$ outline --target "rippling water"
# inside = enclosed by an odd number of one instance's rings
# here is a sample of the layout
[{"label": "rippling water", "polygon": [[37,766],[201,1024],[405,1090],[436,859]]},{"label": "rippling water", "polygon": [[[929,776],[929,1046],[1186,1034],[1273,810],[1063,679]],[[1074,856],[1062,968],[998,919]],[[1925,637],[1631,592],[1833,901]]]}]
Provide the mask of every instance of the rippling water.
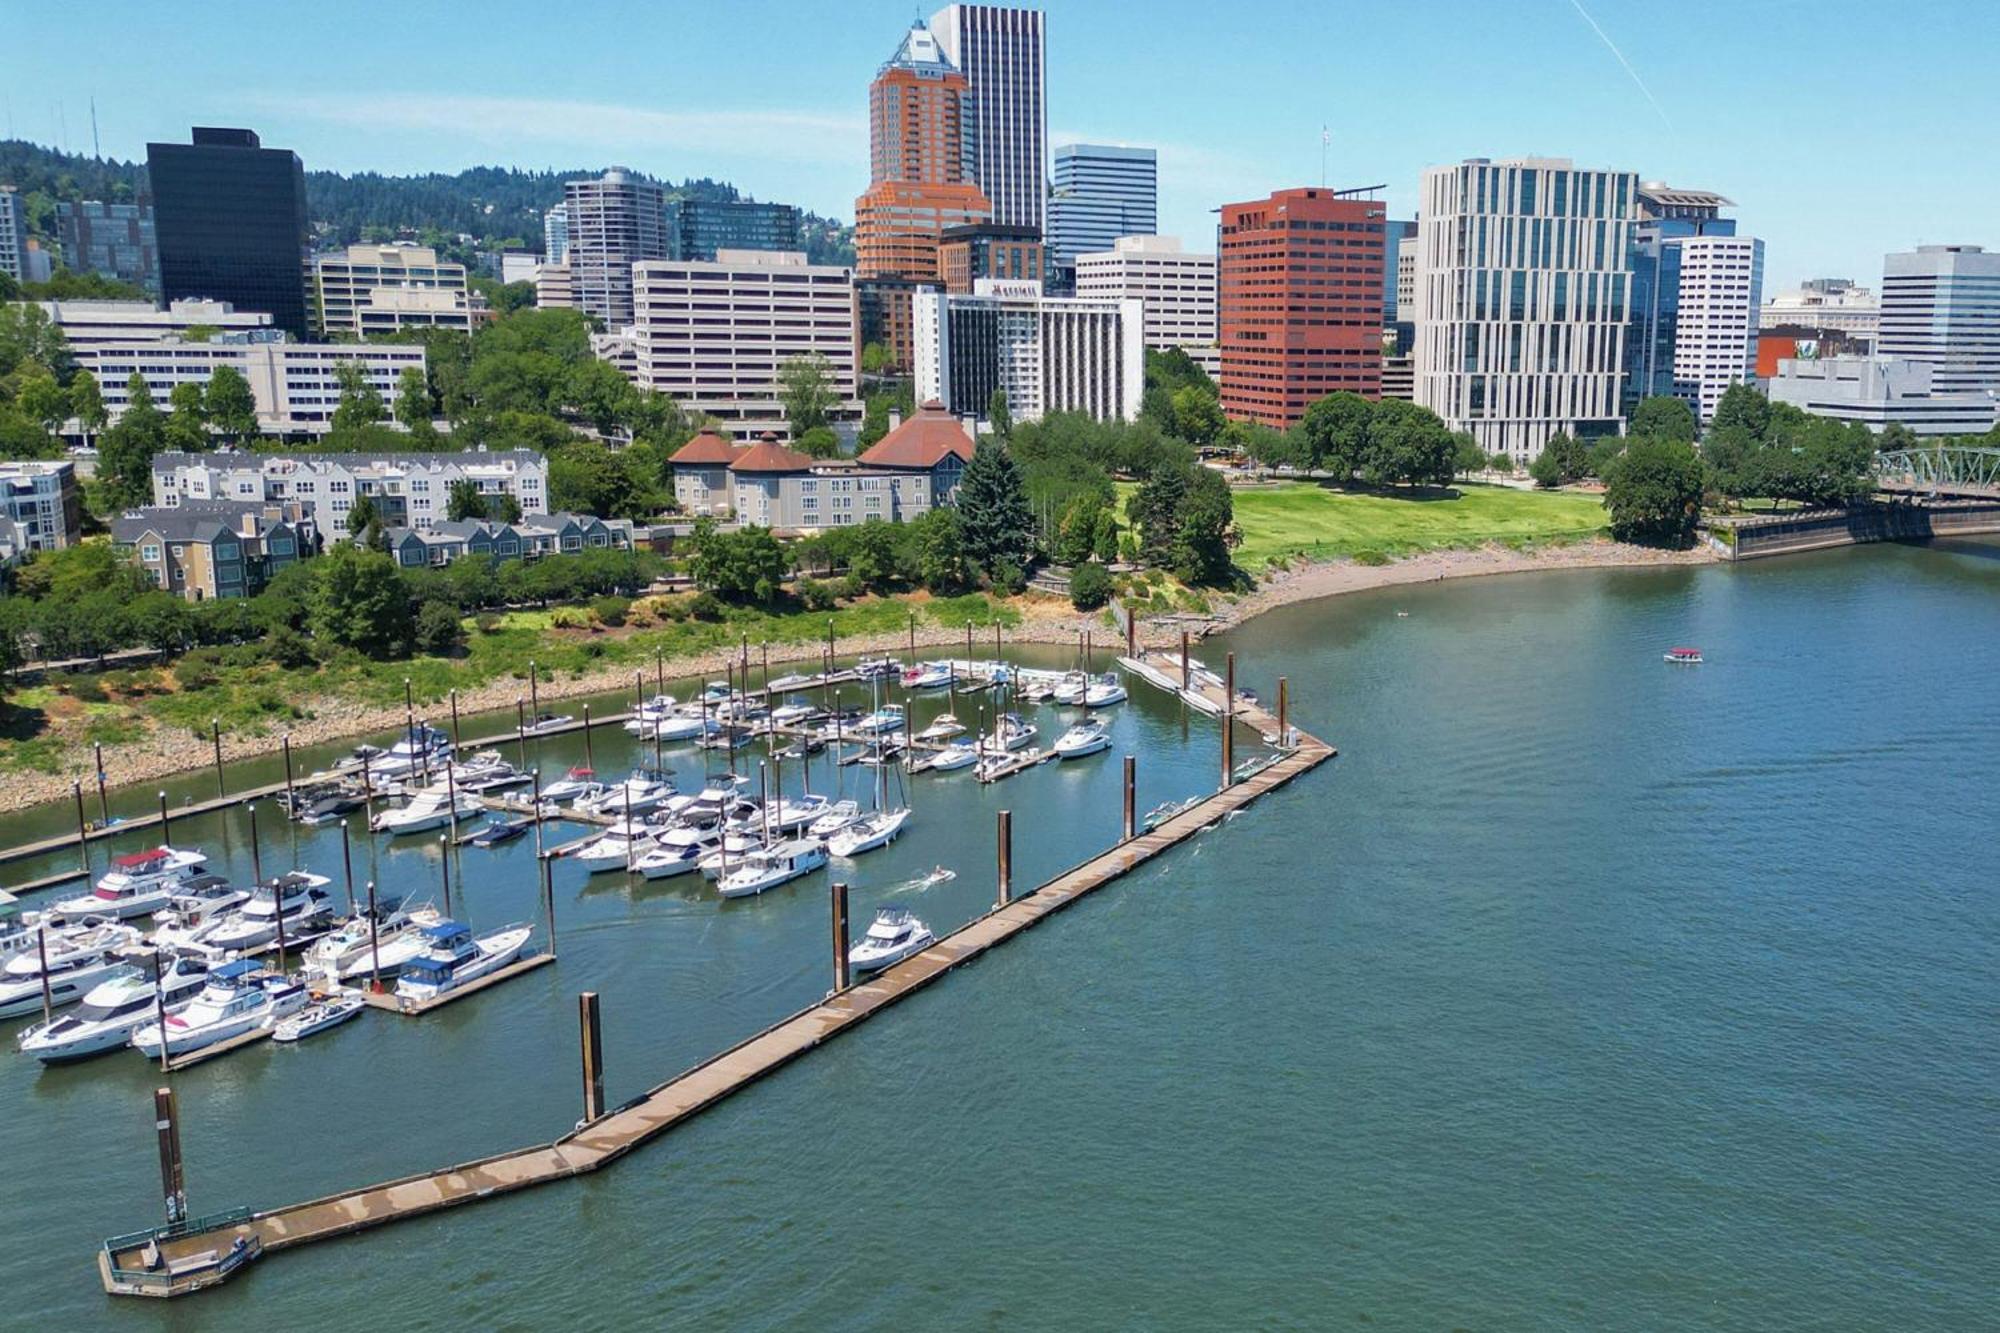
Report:
[{"label": "rippling water", "polygon": [[[94,1240],[155,1210],[146,1069],[123,1057],[49,1074],[0,1057],[0,1221],[9,1309],[56,1323],[249,1325],[862,1327],[903,1326],[1968,1327],[1987,1324],[2000,1289],[2000,982],[1995,982],[2000,564],[1991,545],[1859,549],[1730,569],[1581,571],[1400,588],[1271,614],[1230,637],[1252,685],[1288,674],[1301,719],[1342,748],[1340,760],[604,1174],[274,1259],[235,1284],[173,1309],[101,1298],[87,1260]],[[601,990],[614,1100],[816,995],[825,983],[821,881],[727,907],[687,886],[632,890],[568,874],[561,964],[417,1023],[370,1019],[288,1052],[261,1048],[179,1075],[195,1209],[280,1202],[550,1137],[577,1113],[572,992]],[[949,926],[989,896],[992,810],[1014,807],[1025,883],[1104,842],[1115,826],[1116,758],[1030,774],[990,790],[920,781],[912,834],[857,876],[860,911],[939,861],[961,878],[902,900]],[[1142,696],[1117,724],[1140,759],[1147,805],[1213,780],[1214,731]],[[529,911],[531,852],[517,847],[470,863],[476,920]],[[434,850],[373,851],[384,881],[429,882]],[[242,859],[240,820],[214,821],[208,845]],[[1679,642],[1703,646],[1707,666],[1671,669],[1658,655]]]}]

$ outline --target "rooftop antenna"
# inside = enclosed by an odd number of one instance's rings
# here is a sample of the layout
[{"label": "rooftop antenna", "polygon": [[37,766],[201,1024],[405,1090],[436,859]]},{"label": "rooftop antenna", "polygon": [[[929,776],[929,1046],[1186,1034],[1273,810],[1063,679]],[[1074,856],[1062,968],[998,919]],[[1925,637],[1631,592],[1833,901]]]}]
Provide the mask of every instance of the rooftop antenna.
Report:
[{"label": "rooftop antenna", "polygon": [[1322,158],[1321,187],[1323,188],[1327,185],[1328,163],[1328,152],[1330,144],[1330,127],[1323,123],[1321,136],[1322,146]]},{"label": "rooftop antenna", "polygon": [[90,98],[90,110],[93,150],[93,156],[98,162],[102,160],[94,98],[94,92]]}]

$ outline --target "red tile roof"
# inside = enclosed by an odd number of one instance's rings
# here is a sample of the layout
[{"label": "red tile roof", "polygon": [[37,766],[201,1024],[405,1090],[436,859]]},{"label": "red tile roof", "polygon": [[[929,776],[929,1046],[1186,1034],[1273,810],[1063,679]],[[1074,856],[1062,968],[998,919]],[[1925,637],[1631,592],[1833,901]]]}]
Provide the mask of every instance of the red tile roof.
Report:
[{"label": "red tile roof", "polygon": [[808,456],[778,444],[775,435],[766,432],[756,444],[741,452],[730,465],[731,472],[789,473],[809,471],[814,461]]},{"label": "red tile roof", "polygon": [[960,423],[936,399],[924,402],[913,415],[860,455],[859,460],[865,466],[913,469],[933,469],[949,454],[956,454],[961,460],[970,461],[975,446]]},{"label": "red tile roof", "polygon": [[687,465],[729,465],[739,457],[742,451],[711,430],[702,430],[671,456],[669,463]]}]

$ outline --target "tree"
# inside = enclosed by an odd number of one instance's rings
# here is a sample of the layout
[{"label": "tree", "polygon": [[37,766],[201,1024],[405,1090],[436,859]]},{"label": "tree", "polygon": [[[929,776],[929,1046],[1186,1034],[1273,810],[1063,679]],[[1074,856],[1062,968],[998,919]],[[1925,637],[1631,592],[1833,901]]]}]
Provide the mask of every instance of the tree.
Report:
[{"label": "tree", "polygon": [[421,368],[409,365],[399,372],[394,407],[394,418],[416,438],[427,438],[435,434],[433,420],[435,408],[427,376]]},{"label": "tree", "polygon": [[489,517],[486,499],[480,493],[476,482],[469,478],[461,478],[451,482],[447,499],[447,521],[482,520]]},{"label": "tree", "polygon": [[1174,390],[1171,401],[1174,433],[1191,444],[1202,447],[1214,444],[1228,424],[1215,394],[1197,385],[1190,384]]},{"label": "tree", "polygon": [[209,422],[228,442],[240,444],[256,436],[259,428],[255,398],[250,385],[242,373],[233,366],[219,365],[212,373],[204,397]]},{"label": "tree", "polygon": [[966,555],[960,513],[950,506],[931,510],[914,520],[917,572],[918,581],[933,594],[952,595],[962,592],[971,585],[974,576]]},{"label": "tree", "polygon": [[89,371],[80,369],[72,379],[69,388],[70,411],[77,421],[82,432],[84,445],[88,448],[94,434],[102,430],[108,421],[108,412],[104,404],[101,387],[95,375]]},{"label": "tree", "polygon": [[1309,406],[1294,431],[1300,442],[1300,462],[1307,468],[1331,472],[1337,480],[1345,480],[1363,465],[1375,405],[1359,395],[1343,392],[1328,395]]},{"label": "tree", "polygon": [[209,442],[208,421],[202,384],[190,381],[174,385],[169,395],[170,411],[165,423],[166,447],[176,451],[195,452],[204,449]]},{"label": "tree", "polygon": [[1193,468],[1176,462],[1164,462],[1150,473],[1127,503],[1127,516],[1139,532],[1141,557],[1148,564],[1165,567],[1173,563],[1178,543],[1182,504],[1188,493]]},{"label": "tree", "polygon": [[115,511],[146,505],[152,498],[151,462],[164,445],[164,424],[142,376],[135,370],[128,381],[129,405],[117,424],[104,433],[99,446],[98,474],[107,505]]},{"label": "tree", "polygon": [[1691,444],[1669,440],[1635,439],[1608,471],[1604,503],[1610,515],[1612,533],[1618,540],[1681,547],[1692,543],[1699,516],[1704,477],[1702,465]]},{"label": "tree", "polygon": [[1195,468],[1180,510],[1180,520],[1171,562],[1175,575],[1190,584],[1218,584],[1228,581],[1232,568],[1231,548],[1241,540],[1233,525],[1233,501],[1226,481],[1210,468]]},{"label": "tree", "polygon": [[871,341],[861,349],[860,368],[865,375],[880,376],[890,367],[890,351],[883,343]]},{"label": "tree", "polygon": [[1094,562],[1087,562],[1077,566],[1072,573],[1069,588],[1073,606],[1080,611],[1094,610],[1108,603],[1112,590],[1112,579],[1105,566]]},{"label": "tree", "polygon": [[1489,466],[1488,456],[1469,432],[1454,433],[1453,464],[1456,474],[1467,475],[1484,470]]},{"label": "tree", "polygon": [[989,435],[980,439],[961,476],[956,499],[965,554],[973,566],[993,576],[1004,562],[1022,568],[1032,559],[1034,523],[1019,471],[1006,445]]},{"label": "tree", "polygon": [[373,527],[379,528],[376,509],[372,497],[362,494],[354,500],[347,516],[346,525],[350,538],[359,540],[367,530]]},{"label": "tree", "polygon": [[1631,435],[1649,438],[1663,439],[1692,444],[1696,439],[1698,427],[1695,413],[1685,401],[1669,395],[1654,395],[1642,399],[1633,410],[1628,428]]},{"label": "tree", "polygon": [[1720,398],[1709,427],[1710,433],[1740,429],[1753,439],[1764,439],[1769,427],[1771,405],[1766,397],[1750,384],[1739,383],[1730,385]]},{"label": "tree", "polygon": [[1403,400],[1385,399],[1373,405],[1368,420],[1362,468],[1363,478],[1376,486],[1397,483],[1446,486],[1452,480],[1455,442],[1451,432],[1433,411]]},{"label": "tree", "polygon": [[577,440],[548,455],[548,501],[552,510],[585,513],[605,517],[626,516],[632,507],[634,491],[631,477],[616,454],[600,442],[590,440]]},{"label": "tree", "polygon": [[890,394],[878,393],[867,396],[865,401],[863,418],[857,437],[858,448],[865,450],[885,436],[890,428],[889,419],[894,397]]},{"label": "tree", "polygon": [[18,409],[52,436],[71,415],[69,395],[46,368],[36,366],[20,385],[16,397]]},{"label": "tree", "polygon": [[602,434],[609,434],[630,421],[638,408],[638,393],[629,380],[612,365],[593,357],[570,367],[564,393],[568,407]]},{"label": "tree", "polygon": [[1539,488],[1552,489],[1577,481],[1588,475],[1590,463],[1588,447],[1565,432],[1559,432],[1550,439],[1530,466],[1529,473]]},{"label": "tree", "polygon": [[357,362],[348,361],[338,364],[336,375],[341,390],[339,400],[331,419],[331,426],[334,431],[347,430],[379,424],[385,419],[386,414],[380,394],[372,385],[363,367]]},{"label": "tree", "polygon": [[388,555],[343,543],[316,560],[317,578],[308,602],[308,623],[313,636],[327,643],[352,648],[376,658],[398,657],[407,651],[413,632],[412,613],[407,589],[393,560]]},{"label": "tree", "polygon": [[884,591],[895,579],[898,573],[898,531],[896,527],[878,518],[872,518],[850,531],[848,538],[848,567],[850,576],[871,591]]},{"label": "tree", "polygon": [[840,455],[839,438],[830,426],[820,425],[809,429],[793,441],[794,448],[812,458],[831,458]]},{"label": "tree", "polygon": [[1053,553],[1055,559],[1064,564],[1075,565],[1090,559],[1099,546],[1103,527],[1108,523],[1112,530],[1112,547],[1115,551],[1116,520],[1109,507],[1098,494],[1087,492],[1077,496],[1064,511],[1057,527]]},{"label": "tree", "polygon": [[508,524],[519,522],[523,514],[522,507],[518,498],[510,492],[504,492],[496,496],[490,497],[488,503],[488,517]]},{"label": "tree", "polygon": [[992,434],[1002,441],[1010,441],[1014,431],[1014,423],[1007,394],[1003,388],[996,388],[989,397],[987,415]]},{"label": "tree", "polygon": [[464,630],[458,610],[442,600],[429,600],[422,603],[414,619],[413,632],[414,645],[418,652],[439,656],[448,656],[457,652],[464,642]]},{"label": "tree", "polygon": [[788,359],[778,370],[779,395],[785,411],[791,438],[798,440],[815,427],[830,426],[830,415],[837,401],[830,364],[823,354],[815,353]]},{"label": "tree", "polygon": [[1511,474],[1516,471],[1516,465],[1512,456],[1504,450],[1492,452],[1489,458],[1489,465],[1494,471]]},{"label": "tree", "polygon": [[712,520],[700,520],[690,541],[693,547],[692,570],[697,586],[722,597],[768,602],[776,596],[786,572],[785,554],[768,528],[749,526],[732,533],[718,532]]},{"label": "tree", "polygon": [[60,329],[41,306],[32,302],[11,302],[0,305],[0,377],[11,375],[23,364],[37,364],[61,382],[75,368],[66,339]]}]

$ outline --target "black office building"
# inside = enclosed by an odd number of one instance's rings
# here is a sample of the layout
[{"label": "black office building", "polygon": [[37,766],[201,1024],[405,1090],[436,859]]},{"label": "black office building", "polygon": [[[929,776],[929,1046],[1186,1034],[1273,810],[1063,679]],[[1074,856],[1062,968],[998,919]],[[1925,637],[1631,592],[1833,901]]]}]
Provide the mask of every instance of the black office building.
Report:
[{"label": "black office building", "polygon": [[799,209],[792,205],[741,201],[719,201],[688,198],[667,201],[664,211],[668,258],[678,261],[714,262],[718,250],[801,250]]},{"label": "black office building", "polygon": [[253,130],[194,127],[190,144],[149,143],[148,168],[153,203],[162,299],[207,298],[231,302],[238,310],[270,312],[275,325],[299,340],[308,336],[307,266],[309,261],[308,219],[302,162],[291,150],[263,148]]}]

